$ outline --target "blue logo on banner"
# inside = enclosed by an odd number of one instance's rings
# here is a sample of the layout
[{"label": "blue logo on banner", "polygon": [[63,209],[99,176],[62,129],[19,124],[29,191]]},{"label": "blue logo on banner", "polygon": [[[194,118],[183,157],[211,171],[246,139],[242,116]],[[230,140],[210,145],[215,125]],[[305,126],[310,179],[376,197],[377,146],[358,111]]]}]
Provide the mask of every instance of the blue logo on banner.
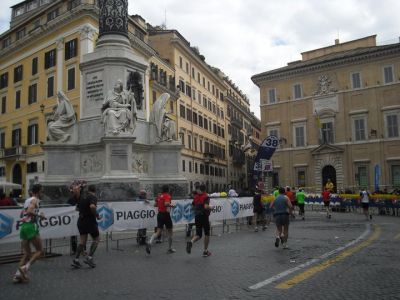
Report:
[{"label": "blue logo on banner", "polygon": [[106,205],[103,205],[97,209],[97,213],[102,217],[100,218],[102,219],[98,220],[98,225],[100,228],[100,229],[104,231],[112,225],[113,225],[114,221],[114,214],[113,210]]},{"label": "blue logo on banner", "polygon": [[182,204],[181,203],[177,203],[175,207],[173,208],[171,213],[171,217],[174,222],[175,223],[179,222],[182,218],[183,217],[183,213],[184,209]]},{"label": "blue logo on banner", "polygon": [[186,221],[190,222],[194,217],[194,212],[192,208],[192,203],[189,202],[184,205],[184,212],[183,216]]},{"label": "blue logo on banner", "polygon": [[236,216],[239,212],[239,205],[238,201],[234,200],[231,204],[231,209],[232,213],[236,218]]},{"label": "blue logo on banner", "polygon": [[0,239],[8,235],[12,232],[13,220],[13,218],[5,214],[1,213],[0,214]]}]

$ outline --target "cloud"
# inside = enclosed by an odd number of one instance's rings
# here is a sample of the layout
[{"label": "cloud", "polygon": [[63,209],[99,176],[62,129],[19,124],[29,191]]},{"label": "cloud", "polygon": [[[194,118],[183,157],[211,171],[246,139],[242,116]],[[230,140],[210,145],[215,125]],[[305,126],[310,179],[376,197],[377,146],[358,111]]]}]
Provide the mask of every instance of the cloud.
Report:
[{"label": "cloud", "polygon": [[[201,52],[206,58],[207,63],[219,68],[230,77],[243,92],[248,95],[251,102],[251,108],[259,117],[259,90],[250,79],[252,75],[285,66],[289,62],[301,59],[301,52],[332,45],[337,37],[343,42],[375,34],[379,43],[398,43],[400,20],[397,15],[400,10],[400,0],[383,0],[378,2],[374,0],[334,0],[330,1],[310,0],[287,0],[271,1],[249,0],[208,0],[196,1],[174,0],[129,0],[129,14],[140,14],[145,20],[153,25],[160,25],[166,21],[167,28],[177,30],[194,46],[198,46]],[[11,10],[0,10],[0,28],[2,32],[7,29]],[[2,0],[3,7],[14,5],[22,1],[12,0]]]}]

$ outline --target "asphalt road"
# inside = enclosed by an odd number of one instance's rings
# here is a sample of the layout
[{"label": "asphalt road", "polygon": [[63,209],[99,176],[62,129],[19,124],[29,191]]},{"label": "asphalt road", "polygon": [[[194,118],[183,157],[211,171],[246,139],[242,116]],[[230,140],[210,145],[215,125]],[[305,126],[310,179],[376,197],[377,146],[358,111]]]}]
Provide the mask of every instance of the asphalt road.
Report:
[{"label": "asphalt road", "polygon": [[68,255],[40,260],[30,270],[30,282],[23,284],[13,284],[11,278],[16,269],[16,263],[0,265],[0,299],[86,299],[246,299],[400,299],[400,261],[399,257],[400,235],[400,217],[377,216],[371,221],[365,221],[362,215],[350,213],[334,213],[332,219],[328,220],[322,212],[308,212],[307,220],[293,220],[290,225],[289,250],[274,247],[274,223],[265,231],[254,232],[253,228],[243,224],[237,231],[235,226],[231,226],[229,233],[222,233],[222,227],[214,228],[209,249],[213,254],[206,258],[202,258],[202,241],[195,244],[190,255],[185,252],[185,237],[183,232],[176,232],[174,240],[174,248],[178,251],[173,254],[166,254],[167,246],[166,242],[153,246],[151,255],[147,255],[143,246],[137,246],[134,240],[121,241],[119,245],[120,250],[106,250],[105,243],[100,246],[95,257],[98,266],[94,269],[86,268],[75,270],[69,266],[72,258]]}]

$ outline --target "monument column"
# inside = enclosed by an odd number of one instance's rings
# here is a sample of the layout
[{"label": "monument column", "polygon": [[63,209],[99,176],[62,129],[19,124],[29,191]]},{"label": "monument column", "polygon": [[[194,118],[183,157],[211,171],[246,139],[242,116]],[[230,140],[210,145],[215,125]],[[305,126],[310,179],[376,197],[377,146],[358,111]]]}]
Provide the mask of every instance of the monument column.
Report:
[{"label": "monument column", "polygon": [[57,52],[56,56],[57,74],[57,92],[63,90],[63,72],[64,52],[64,40],[65,39],[61,38],[60,39],[56,41],[56,46]]}]

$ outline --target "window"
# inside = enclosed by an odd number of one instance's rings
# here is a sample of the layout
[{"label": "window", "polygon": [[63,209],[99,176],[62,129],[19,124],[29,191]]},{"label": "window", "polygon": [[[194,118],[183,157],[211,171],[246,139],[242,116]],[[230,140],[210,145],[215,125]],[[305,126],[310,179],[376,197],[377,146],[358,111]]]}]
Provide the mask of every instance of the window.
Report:
[{"label": "window", "polygon": [[191,174],[192,170],[192,163],[193,162],[189,161],[189,171]]},{"label": "window", "polygon": [[53,97],[54,95],[54,76],[52,76],[47,78],[47,98]]},{"label": "window", "polygon": [[295,84],[293,87],[293,97],[294,99],[298,99],[302,98],[302,89],[301,84]]},{"label": "window", "polygon": [[192,113],[191,109],[187,108],[186,111],[186,116],[188,121],[191,122],[192,120]]},{"label": "window", "polygon": [[185,145],[185,135],[183,132],[182,134],[180,134],[181,139],[181,143],[184,147]]},{"label": "window", "polygon": [[21,81],[23,77],[23,67],[24,66],[20,65],[15,68],[14,69],[14,83]]},{"label": "window", "polygon": [[391,66],[385,66],[384,69],[384,83],[386,84],[394,82],[393,67]]},{"label": "window", "polygon": [[192,149],[192,136],[190,135],[188,135],[188,149]]},{"label": "window", "polygon": [[37,83],[30,85],[28,91],[28,104],[31,104],[37,102]]},{"label": "window", "polygon": [[355,118],[354,121],[354,140],[357,141],[361,141],[366,140],[366,130],[365,119],[363,118]]},{"label": "window", "polygon": [[198,121],[198,116],[196,112],[193,112],[193,123],[197,125]]},{"label": "window", "polygon": [[65,43],[65,60],[67,60],[77,56],[77,49],[78,43],[77,39],[74,39]]},{"label": "window", "polygon": [[78,6],[78,4],[79,6],[81,1],[79,0],[70,0],[68,3],[68,10],[70,10]]},{"label": "window", "polygon": [[28,126],[28,145],[31,145],[38,144],[38,124],[32,124]]},{"label": "window", "polygon": [[191,86],[187,84],[186,85],[186,95],[190,97],[190,99],[192,94],[191,91]]},{"label": "window", "polygon": [[201,127],[203,127],[203,118],[200,114],[198,117],[198,125]]},{"label": "window", "polygon": [[2,41],[2,47],[3,49],[6,48],[11,45],[11,38],[10,36],[6,38]]},{"label": "window", "polygon": [[19,128],[17,128],[12,131],[12,147],[20,146],[21,144],[21,129]]},{"label": "window", "polygon": [[179,65],[182,70],[183,67],[183,62],[182,57],[179,57]]},{"label": "window", "polygon": [[208,130],[208,121],[206,117],[204,117],[204,129]]},{"label": "window", "polygon": [[268,103],[270,103],[271,104],[276,102],[276,90],[274,89],[269,89],[268,92]]},{"label": "window", "polygon": [[32,73],[30,74],[34,75],[37,74],[38,70],[38,58],[36,57],[32,59]]},{"label": "window", "polygon": [[5,147],[5,132],[6,131],[2,130],[0,132],[0,149],[4,149]]},{"label": "window", "polygon": [[45,53],[45,69],[48,69],[55,66],[56,64],[56,50],[54,49]]},{"label": "window", "polygon": [[0,89],[6,88],[8,85],[8,72],[1,74],[0,77]]},{"label": "window", "polygon": [[26,35],[26,31],[25,28],[23,28],[19,30],[16,32],[16,40],[20,40],[21,39]]},{"label": "window", "polygon": [[185,118],[185,113],[186,109],[185,111],[185,106],[181,104],[180,105],[180,116],[181,118]]},{"label": "window", "polygon": [[351,79],[352,87],[353,89],[357,89],[361,88],[361,74],[359,72],[355,72],[351,74]]},{"label": "window", "polygon": [[1,106],[1,114],[5,114],[6,112],[6,96],[4,96],[2,97]]},{"label": "window", "polygon": [[17,90],[15,94],[15,109],[19,109],[21,106],[21,91],[19,90]]},{"label": "window", "polygon": [[33,23],[33,29],[35,29],[39,27],[41,23],[41,21],[39,17],[38,19],[36,19]]},{"label": "window", "polygon": [[32,163],[28,163],[27,166],[27,173],[36,173],[37,171],[37,162],[30,162]]},{"label": "window", "polygon": [[47,22],[48,22],[54,19],[58,16],[58,8],[52,11],[47,14]]},{"label": "window", "polygon": [[185,82],[184,84],[183,80],[179,80],[179,88],[182,93],[186,92],[185,91]]},{"label": "window", "polygon": [[305,187],[306,185],[306,171],[303,169],[297,169],[297,186],[300,187]]},{"label": "window", "polygon": [[324,122],[320,125],[322,125],[322,139],[324,143],[326,143],[333,144],[334,142],[333,122]]},{"label": "window", "polygon": [[201,80],[201,78],[200,73],[198,71],[197,76],[197,80],[199,84]]},{"label": "window", "polygon": [[204,165],[202,164],[200,164],[200,174],[204,174]]},{"label": "window", "polygon": [[75,67],[68,69],[68,73],[67,86],[68,84],[67,90],[71,90],[75,88]]},{"label": "window", "polygon": [[185,160],[182,160],[182,171],[185,172]]},{"label": "window", "polygon": [[190,63],[186,62],[186,73],[190,74],[189,73],[189,64]]},{"label": "window", "polygon": [[294,127],[295,139],[295,147],[304,147],[305,145],[305,126],[303,125],[298,125]]},{"label": "window", "polygon": [[356,176],[355,174],[356,181],[359,187],[368,187],[368,181],[369,183],[368,176],[368,169],[366,165],[360,165],[356,166]]},{"label": "window", "polygon": [[193,67],[192,68],[192,78],[195,78],[195,71]]},{"label": "window", "polygon": [[202,98],[202,95],[200,91],[198,91],[198,100],[201,105]]},{"label": "window", "polygon": [[25,11],[25,7],[26,6],[22,5],[19,7],[15,8],[14,13],[15,16],[19,16],[23,14]]},{"label": "window", "polygon": [[399,121],[398,114],[388,114],[387,116],[386,114],[386,119],[387,137],[390,138],[394,138],[399,137]]},{"label": "window", "polygon": [[206,109],[207,107],[207,100],[205,96],[203,96],[203,105]]},{"label": "window", "polygon": [[193,139],[193,148],[196,152],[197,150],[197,139],[195,136]]},{"label": "window", "polygon": [[196,89],[194,88],[192,88],[192,99],[195,100],[196,100]]},{"label": "window", "polygon": [[395,188],[400,188],[400,165],[391,165],[391,179],[392,187]]},{"label": "window", "polygon": [[195,168],[194,168],[196,175],[198,172],[198,164],[197,161],[194,165]]},{"label": "window", "polygon": [[203,152],[203,141],[201,138],[199,141],[199,150],[202,154]]},{"label": "window", "polygon": [[38,2],[36,1],[32,1],[28,3],[27,6],[27,11],[30,11],[38,7]]}]

